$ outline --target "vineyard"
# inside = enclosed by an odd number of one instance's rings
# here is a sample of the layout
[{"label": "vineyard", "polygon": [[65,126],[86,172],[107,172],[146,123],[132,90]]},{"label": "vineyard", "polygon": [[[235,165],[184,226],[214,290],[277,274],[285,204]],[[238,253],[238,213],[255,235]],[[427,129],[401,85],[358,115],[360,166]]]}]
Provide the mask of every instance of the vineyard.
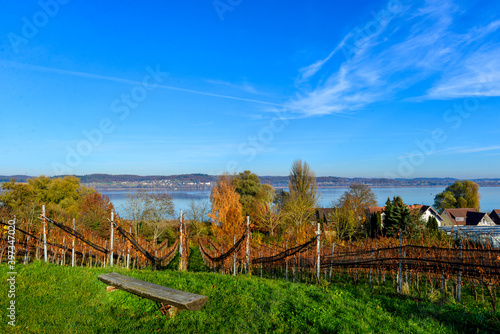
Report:
[{"label": "vineyard", "polygon": [[[199,249],[207,266],[216,273],[236,275],[245,273],[267,278],[280,279],[296,282],[314,283],[322,280],[330,282],[349,282],[354,285],[365,283],[370,286],[391,284],[398,293],[418,295],[435,291],[454,296],[455,300],[461,302],[461,290],[467,286],[477,299],[479,289],[487,291],[492,309],[496,310],[496,289],[500,275],[500,251],[488,244],[471,242],[466,239],[453,240],[449,238],[422,240],[418,246],[401,236],[394,238],[367,239],[359,242],[328,242],[328,238],[323,238],[319,224],[316,231],[310,231],[306,241],[298,244],[286,239],[279,243],[266,243],[253,237],[247,220],[247,229],[242,235],[229,238],[204,237],[198,240]],[[15,255],[18,261],[26,264],[36,259],[63,265],[96,267],[117,266],[129,269],[140,269],[150,266],[157,269],[165,268],[179,252],[179,270],[187,270],[189,266],[189,243],[186,222],[179,220],[178,240],[169,246],[167,239],[159,244],[131,234],[131,226],[121,226],[121,222],[110,220],[110,239],[106,240],[98,237],[90,230],[76,230],[74,223],[62,223],[43,215],[41,227],[24,229],[17,226],[15,219],[3,224],[5,232],[1,239],[0,263],[5,259],[11,261]],[[15,226],[15,244],[10,237]],[[16,254],[10,253],[15,246]]]},{"label": "vineyard", "polygon": [[[112,223],[120,236],[108,240],[98,237],[90,230],[86,229],[76,230],[73,220],[73,228],[68,224],[64,224],[43,216],[44,222],[41,229],[32,228],[27,230],[17,227],[15,219],[5,223],[0,222],[5,229],[1,239],[0,264],[6,256],[10,260],[14,257],[8,250],[15,249],[15,256],[22,259],[21,262],[25,264],[37,260],[43,259],[48,262],[64,265],[96,267],[103,267],[116,265],[131,269],[138,269],[145,268],[151,263],[155,266],[167,266],[176,254],[179,245],[177,241],[169,247],[167,238],[161,244],[155,245],[150,241],[143,238],[136,238],[132,236],[130,227],[128,233],[114,222]],[[14,239],[9,238],[11,231],[18,232]]]},{"label": "vineyard", "polygon": [[329,282],[340,281],[348,281],[356,285],[361,281],[366,282],[371,286],[375,284],[386,284],[390,281],[398,293],[415,293],[421,296],[423,288],[431,291],[440,290],[446,294],[450,287],[456,300],[460,302],[462,287],[467,284],[477,299],[477,287],[486,287],[489,294],[492,308],[496,310],[496,289],[500,275],[500,251],[487,244],[476,244],[463,239],[457,241],[443,240],[440,244],[424,245],[411,245],[403,238],[396,239],[390,238],[365,240],[361,242],[330,244],[321,241],[319,233],[306,243],[289,248],[285,240],[281,245],[253,243],[245,249],[241,246],[243,237],[248,239],[246,234],[235,244],[218,244],[207,238],[200,241],[199,246],[205,261],[214,271],[229,274],[236,274],[241,263],[261,277],[276,278],[301,282],[314,282],[321,279]]}]

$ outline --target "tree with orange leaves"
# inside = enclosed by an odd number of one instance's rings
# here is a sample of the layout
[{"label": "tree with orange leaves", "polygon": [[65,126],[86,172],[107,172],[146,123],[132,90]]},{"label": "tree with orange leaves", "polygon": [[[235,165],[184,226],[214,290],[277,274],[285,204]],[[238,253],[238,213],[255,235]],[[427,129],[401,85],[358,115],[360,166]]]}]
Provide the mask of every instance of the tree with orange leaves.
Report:
[{"label": "tree with orange leaves", "polygon": [[110,224],[108,221],[111,215],[111,211],[114,211],[114,207],[109,198],[97,192],[93,192],[82,199],[80,221],[84,226],[97,232],[100,237],[109,238]]},{"label": "tree with orange leaves", "polygon": [[241,235],[245,229],[245,224],[242,215],[242,207],[240,201],[240,196],[236,191],[234,186],[232,183],[232,178],[228,173],[224,173],[219,177],[215,186],[211,192],[210,199],[212,208],[212,212],[207,215],[212,220],[213,226],[212,230],[218,239],[228,239],[233,240],[233,235]]}]

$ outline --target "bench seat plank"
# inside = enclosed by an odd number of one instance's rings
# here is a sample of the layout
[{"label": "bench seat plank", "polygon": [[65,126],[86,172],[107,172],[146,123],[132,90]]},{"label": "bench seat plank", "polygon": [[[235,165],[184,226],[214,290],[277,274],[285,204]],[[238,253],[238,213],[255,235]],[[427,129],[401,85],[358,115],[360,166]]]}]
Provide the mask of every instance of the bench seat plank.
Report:
[{"label": "bench seat plank", "polygon": [[114,273],[103,274],[98,277],[98,279],[107,284],[130,293],[159,302],[174,306],[180,309],[195,310],[201,309],[205,304],[207,300],[207,296],[199,295],[170,288],[160,285],[147,282],[113,272]]}]

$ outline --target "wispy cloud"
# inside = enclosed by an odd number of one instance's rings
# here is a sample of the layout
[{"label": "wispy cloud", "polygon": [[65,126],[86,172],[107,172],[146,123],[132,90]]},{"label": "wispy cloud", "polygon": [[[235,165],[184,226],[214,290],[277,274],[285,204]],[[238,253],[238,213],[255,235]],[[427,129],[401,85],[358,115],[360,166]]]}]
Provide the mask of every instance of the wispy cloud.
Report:
[{"label": "wispy cloud", "polygon": [[348,33],[344,38],[326,58],[318,60],[314,63],[299,70],[300,74],[299,83],[306,81],[311,77],[317,73],[323,66],[326,63],[338,52],[342,50],[345,46],[346,41],[352,38],[352,33]]},{"label": "wispy cloud", "polygon": [[[428,155],[458,155],[480,153],[485,152],[500,151],[500,146],[481,146],[477,147],[463,146],[457,147],[451,147],[440,150],[433,151],[428,153]],[[421,151],[416,153],[407,153],[399,157],[401,158],[409,158],[421,156],[422,155]],[[495,155],[497,153],[491,153]]]},{"label": "wispy cloud", "polygon": [[[102,80],[126,84],[133,85],[143,85],[143,81],[138,81],[90,73],[75,71],[61,69],[16,62],[3,60],[0,60],[0,65],[19,68],[24,70],[28,70],[41,72],[58,74],[84,78]],[[284,107],[284,105],[267,101],[239,97],[235,96],[220,94],[172,86],[166,85],[159,85],[158,88],[163,89],[182,92],[199,95],[209,96],[219,98],[235,100],[272,106],[275,107]]]},{"label": "wispy cloud", "polygon": [[[467,14],[466,8],[461,8],[451,1],[429,0],[422,3],[417,1],[408,6],[387,7],[379,12],[374,19],[348,33],[333,49],[327,56],[299,70],[298,83],[308,83],[287,104],[288,108],[306,117],[331,114],[347,113],[368,108],[370,104],[382,101],[418,99],[445,99],[469,96],[500,96],[500,46],[498,35],[500,28],[500,21],[496,20],[480,24]],[[314,80],[316,76],[327,80]],[[340,52],[345,56],[339,58]]]},{"label": "wispy cloud", "polygon": [[496,151],[500,150],[500,146],[483,146],[481,147],[454,147],[439,151],[438,153],[455,154],[468,154],[475,153],[492,151]]},{"label": "wispy cloud", "polygon": [[255,94],[260,94],[253,86],[246,82],[245,82],[241,84],[236,84],[229,82],[221,80],[205,79],[205,81],[211,84],[215,85],[219,85],[228,87],[250,93]]},{"label": "wispy cloud", "polygon": [[500,47],[496,46],[488,45],[478,49],[467,58],[462,60],[455,68],[444,74],[442,79],[438,81],[434,87],[429,90],[426,98],[431,99],[447,99],[476,96],[500,96]]}]

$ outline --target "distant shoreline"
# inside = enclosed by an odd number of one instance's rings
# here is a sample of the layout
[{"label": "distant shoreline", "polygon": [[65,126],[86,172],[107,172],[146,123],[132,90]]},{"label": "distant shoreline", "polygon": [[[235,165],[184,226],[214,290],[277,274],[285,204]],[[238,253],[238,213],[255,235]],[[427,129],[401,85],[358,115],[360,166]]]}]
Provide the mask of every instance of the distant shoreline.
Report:
[{"label": "distant shoreline", "polygon": [[[98,191],[141,191],[139,190],[148,191],[157,190],[177,192],[188,191],[211,191],[212,188],[186,188],[178,187],[174,188],[164,187],[110,187],[91,186],[84,184],[84,186],[88,186]],[[394,185],[388,186],[372,186],[368,185],[372,188],[443,188],[443,189],[447,187],[447,185],[406,185],[398,186]],[[346,185],[344,186],[318,186],[318,189],[345,189],[350,187]],[[482,186],[479,188],[499,188],[499,185],[489,185],[487,186]],[[278,186],[274,186],[275,189],[286,189],[289,187]]]}]

